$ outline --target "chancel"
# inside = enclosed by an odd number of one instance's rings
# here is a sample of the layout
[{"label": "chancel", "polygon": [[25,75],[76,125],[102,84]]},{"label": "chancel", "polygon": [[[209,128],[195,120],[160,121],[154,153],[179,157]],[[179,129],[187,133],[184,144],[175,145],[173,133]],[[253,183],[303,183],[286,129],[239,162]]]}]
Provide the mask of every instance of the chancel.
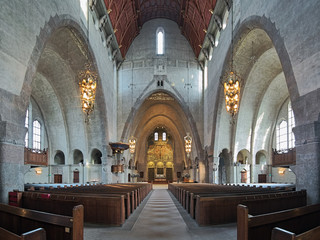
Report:
[{"label": "chancel", "polygon": [[242,0],[69,0],[24,1],[12,0],[1,2],[0,50],[0,239],[121,239],[285,239],[320,239],[320,107],[320,19],[319,15],[320,1]]}]

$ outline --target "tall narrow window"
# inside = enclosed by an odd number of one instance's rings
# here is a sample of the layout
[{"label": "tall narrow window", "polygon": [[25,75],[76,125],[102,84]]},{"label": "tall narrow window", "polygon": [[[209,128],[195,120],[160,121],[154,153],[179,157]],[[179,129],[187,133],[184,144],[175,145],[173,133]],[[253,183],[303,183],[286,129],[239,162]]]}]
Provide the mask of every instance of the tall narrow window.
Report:
[{"label": "tall narrow window", "polygon": [[35,149],[40,150],[41,148],[41,125],[39,121],[35,120],[33,123],[33,149]]},{"label": "tall narrow window", "polygon": [[27,131],[25,137],[25,147],[28,147],[29,143],[28,145],[29,131],[28,127],[29,121],[29,111],[27,108],[25,122],[25,126],[27,129]]},{"label": "tall narrow window", "polygon": [[159,55],[163,55],[164,53],[164,32],[163,27],[162,29],[161,27],[157,29],[156,36],[157,42],[156,40],[157,50],[157,54]]},{"label": "tall narrow window", "polygon": [[155,132],[154,135],[154,141],[158,141],[159,137],[158,139],[158,132]]},{"label": "tall narrow window", "polygon": [[163,132],[162,135],[162,141],[166,141],[166,132]]},{"label": "tall narrow window", "polygon": [[284,119],[280,124],[277,129],[277,148],[278,150],[283,149],[287,149],[288,147],[288,132],[287,123]]},{"label": "tall narrow window", "polygon": [[289,148],[291,148],[295,147],[295,139],[294,134],[292,130],[295,126],[295,120],[293,110],[291,104],[291,102],[289,102],[288,107],[288,131],[289,137],[288,135],[289,141]]}]

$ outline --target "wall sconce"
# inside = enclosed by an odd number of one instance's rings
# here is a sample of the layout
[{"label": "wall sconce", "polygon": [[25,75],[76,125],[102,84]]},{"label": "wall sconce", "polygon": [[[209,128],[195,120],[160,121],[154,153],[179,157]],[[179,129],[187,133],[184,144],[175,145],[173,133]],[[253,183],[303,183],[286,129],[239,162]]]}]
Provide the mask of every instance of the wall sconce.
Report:
[{"label": "wall sconce", "polygon": [[278,171],[279,175],[284,175],[285,174],[285,170],[287,169],[283,168],[279,168]]},{"label": "wall sconce", "polygon": [[41,175],[42,173],[42,168],[35,168],[35,172],[37,175]]}]

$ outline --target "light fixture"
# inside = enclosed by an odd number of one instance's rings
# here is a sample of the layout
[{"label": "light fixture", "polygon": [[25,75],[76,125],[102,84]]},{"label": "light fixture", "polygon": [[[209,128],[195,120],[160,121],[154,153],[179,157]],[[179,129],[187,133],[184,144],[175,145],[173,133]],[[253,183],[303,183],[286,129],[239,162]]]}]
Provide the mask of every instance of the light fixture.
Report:
[{"label": "light fixture", "polygon": [[42,173],[42,168],[35,168],[35,172],[37,175],[41,175]]},{"label": "light fixture", "polygon": [[235,6],[232,6],[232,10],[231,29],[231,62],[230,71],[229,71],[225,74],[223,82],[224,82],[224,92],[226,108],[227,112],[231,114],[233,116],[237,113],[239,109],[240,95],[240,86],[241,78],[236,72],[234,69],[233,62],[233,53],[234,49],[233,38],[233,7]]},{"label": "light fixture", "polygon": [[239,107],[240,95],[240,78],[236,73],[231,70],[227,77],[227,78],[224,83],[224,89],[225,99],[226,109],[231,115],[235,115],[238,111]]},{"label": "light fixture", "polygon": [[132,156],[133,156],[133,155],[135,152],[136,143],[137,139],[133,136],[131,136],[128,141],[129,141],[129,150]]},{"label": "light fixture", "polygon": [[285,173],[286,168],[279,168],[278,171],[279,175],[283,176]]},{"label": "light fixture", "polygon": [[83,70],[79,71],[78,76],[78,80],[81,94],[80,99],[81,97],[81,103],[82,109],[86,116],[85,121],[87,124],[89,120],[89,115],[94,109],[94,107],[96,91],[98,75],[95,71],[92,70],[91,62],[89,59],[89,44],[90,46],[89,39],[90,41],[89,32],[89,2],[88,0],[87,13],[87,35],[88,41],[87,46],[87,55],[86,53],[87,62],[84,66]]},{"label": "light fixture", "polygon": [[82,109],[83,111],[86,115],[88,117],[90,113],[94,110],[95,97],[96,93],[97,79],[98,78],[97,73],[91,70],[91,66],[88,62],[86,65],[85,63],[85,69],[79,72],[79,83],[81,94]]},{"label": "light fixture", "polygon": [[190,136],[189,132],[187,132],[187,136],[184,137],[185,145],[185,150],[187,154],[187,157],[189,157],[191,152],[192,141],[192,137]]}]

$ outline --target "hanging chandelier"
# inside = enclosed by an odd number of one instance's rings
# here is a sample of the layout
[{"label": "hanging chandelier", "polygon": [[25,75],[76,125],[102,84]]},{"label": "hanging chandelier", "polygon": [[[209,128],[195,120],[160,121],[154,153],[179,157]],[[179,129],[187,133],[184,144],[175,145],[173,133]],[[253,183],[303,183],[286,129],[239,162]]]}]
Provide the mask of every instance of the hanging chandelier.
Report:
[{"label": "hanging chandelier", "polygon": [[236,73],[231,70],[226,79],[224,85],[224,91],[226,108],[227,112],[228,112],[232,115],[235,115],[238,111],[239,107],[240,93],[240,78]]},{"label": "hanging chandelier", "polygon": [[192,140],[192,138],[188,132],[187,131],[187,136],[184,137],[185,145],[185,150],[187,154],[187,157],[189,157],[191,152]]},{"label": "hanging chandelier", "polygon": [[224,94],[226,107],[226,111],[232,115],[233,116],[237,113],[239,109],[240,95],[240,86],[241,78],[236,72],[234,69],[233,60],[233,53],[234,49],[233,38],[233,6],[232,7],[231,29],[231,62],[230,71],[228,71],[224,77],[223,83],[224,89]]},{"label": "hanging chandelier", "polygon": [[136,143],[137,139],[135,137],[131,136],[128,141],[129,141],[129,150],[132,156],[135,152]]},{"label": "hanging chandelier", "polygon": [[87,63],[84,70],[80,71],[78,76],[79,78],[79,84],[80,88],[81,96],[80,96],[82,104],[82,109],[83,111],[86,115],[88,117],[90,113],[94,110],[95,97],[96,93],[97,80],[98,76],[97,73],[91,70],[91,64]]}]

